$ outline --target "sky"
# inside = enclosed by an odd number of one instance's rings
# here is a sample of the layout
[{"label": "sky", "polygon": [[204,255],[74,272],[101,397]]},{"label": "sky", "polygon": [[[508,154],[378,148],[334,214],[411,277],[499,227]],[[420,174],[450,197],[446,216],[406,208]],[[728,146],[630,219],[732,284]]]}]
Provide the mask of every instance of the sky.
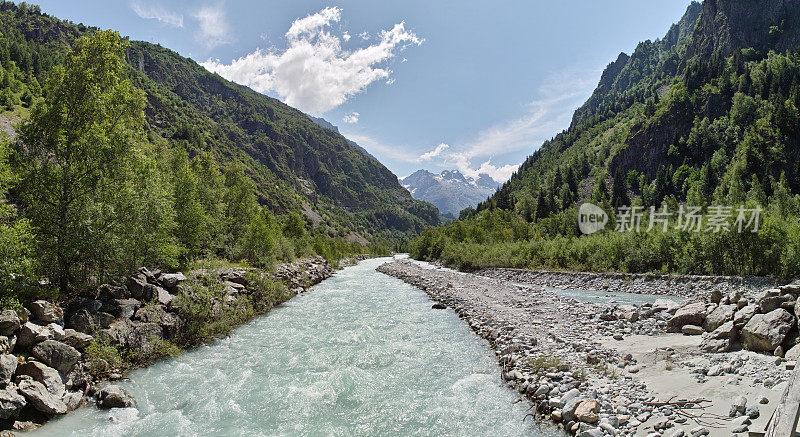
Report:
[{"label": "sky", "polygon": [[591,95],[605,66],[621,52],[631,53],[640,41],[660,38],[684,13],[691,0],[511,0],[496,2],[465,0],[353,0],[331,1],[303,0],[198,0],[39,0],[42,11],[72,22],[116,30],[132,39],[158,43],[196,61],[212,71],[337,125],[342,134],[361,145],[401,178],[421,168],[436,172],[455,169],[473,177],[485,172],[500,182],[507,180],[520,163],[546,140],[568,127],[572,113]]}]

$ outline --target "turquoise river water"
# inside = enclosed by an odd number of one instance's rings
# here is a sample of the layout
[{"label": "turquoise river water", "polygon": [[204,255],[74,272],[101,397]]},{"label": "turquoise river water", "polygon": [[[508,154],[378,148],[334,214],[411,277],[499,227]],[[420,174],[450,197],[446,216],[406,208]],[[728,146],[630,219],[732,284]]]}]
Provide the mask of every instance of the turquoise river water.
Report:
[{"label": "turquoise river water", "polygon": [[530,418],[522,423],[530,404],[518,401],[518,394],[501,384],[499,368],[487,343],[473,334],[465,323],[449,310],[433,310],[425,293],[396,279],[377,273],[374,269],[388,259],[373,259],[345,269],[310,290],[238,329],[229,336],[177,357],[131,373],[123,385],[137,400],[136,408],[103,411],[88,406],[43,426],[33,436],[295,436],[447,436],[559,436],[551,427],[534,425]]}]

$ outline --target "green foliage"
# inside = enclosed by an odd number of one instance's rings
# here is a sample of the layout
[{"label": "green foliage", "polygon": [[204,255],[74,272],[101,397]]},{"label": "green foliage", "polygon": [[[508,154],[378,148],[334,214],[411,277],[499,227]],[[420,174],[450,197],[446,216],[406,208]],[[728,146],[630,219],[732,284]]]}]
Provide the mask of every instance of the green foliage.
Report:
[{"label": "green foliage", "polygon": [[20,177],[19,192],[28,208],[27,212],[38,235],[38,255],[62,291],[66,292],[70,285],[82,282],[86,265],[101,268],[109,258],[109,247],[119,224],[133,216],[123,188],[132,178],[132,158],[140,139],[144,119],[143,97],[126,78],[123,57],[124,43],[115,32],[106,31],[78,40],[63,65],[54,68],[47,82],[47,98],[35,107],[30,119],[21,126],[12,161]]},{"label": "green foliage", "polygon": [[100,378],[104,377],[109,373],[113,371],[117,371],[121,369],[124,363],[121,355],[117,348],[112,344],[106,341],[102,341],[95,339],[85,348],[82,356],[84,361],[88,363],[88,369],[89,373],[96,377]]}]

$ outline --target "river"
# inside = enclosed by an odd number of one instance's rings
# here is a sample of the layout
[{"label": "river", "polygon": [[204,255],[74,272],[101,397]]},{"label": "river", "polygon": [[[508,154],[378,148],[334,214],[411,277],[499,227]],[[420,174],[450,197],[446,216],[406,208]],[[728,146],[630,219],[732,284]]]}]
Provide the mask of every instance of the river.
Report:
[{"label": "river", "polygon": [[374,268],[389,259],[371,259],[341,270],[334,276],[221,339],[177,357],[130,373],[130,379],[122,384],[137,400],[137,408],[103,411],[88,406],[47,424],[32,435],[75,436],[258,436],[285,435],[384,436],[407,435],[432,436],[544,436],[559,435],[551,426],[538,427],[529,419],[522,423],[530,405],[502,383],[494,355],[485,341],[477,337],[451,310],[433,310],[425,293],[394,278],[377,273]]}]

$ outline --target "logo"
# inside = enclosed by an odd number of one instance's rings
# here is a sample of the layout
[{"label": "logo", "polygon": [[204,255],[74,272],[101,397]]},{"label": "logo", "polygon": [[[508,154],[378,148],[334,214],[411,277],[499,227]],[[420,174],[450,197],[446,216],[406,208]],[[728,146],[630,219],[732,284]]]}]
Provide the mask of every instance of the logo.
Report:
[{"label": "logo", "polygon": [[606,212],[599,207],[591,203],[584,203],[579,207],[578,218],[578,223],[580,231],[584,234],[591,234],[604,229],[609,220]]}]

